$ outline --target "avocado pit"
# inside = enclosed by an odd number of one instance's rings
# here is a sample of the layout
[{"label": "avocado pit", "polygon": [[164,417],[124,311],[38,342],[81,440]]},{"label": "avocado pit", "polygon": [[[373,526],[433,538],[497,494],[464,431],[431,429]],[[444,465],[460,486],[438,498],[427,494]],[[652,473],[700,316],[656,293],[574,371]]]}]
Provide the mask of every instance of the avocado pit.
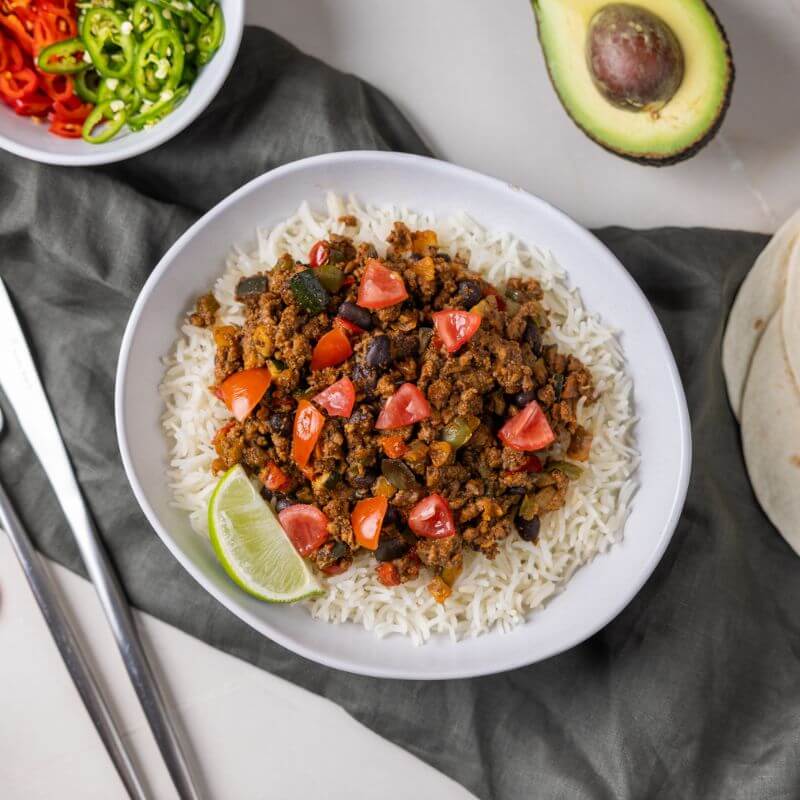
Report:
[{"label": "avocado pit", "polygon": [[586,42],[586,56],[590,74],[596,87],[611,104],[627,110],[657,112],[675,95],[683,80],[684,70],[683,51],[673,30],[657,15],[642,7],[623,3],[606,5],[596,13],[589,24]]}]

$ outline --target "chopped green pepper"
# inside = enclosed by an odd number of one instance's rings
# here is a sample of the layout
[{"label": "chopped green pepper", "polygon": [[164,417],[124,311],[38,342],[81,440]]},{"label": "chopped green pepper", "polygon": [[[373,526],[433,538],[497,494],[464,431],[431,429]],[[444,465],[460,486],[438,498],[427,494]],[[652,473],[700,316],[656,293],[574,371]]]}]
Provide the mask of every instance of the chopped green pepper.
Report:
[{"label": "chopped green pepper", "polygon": [[89,66],[82,58],[86,48],[80,38],[75,38],[59,41],[41,50],[37,60],[37,67],[46,73],[61,74],[69,74],[83,71]]},{"label": "chopped green pepper", "polygon": [[402,461],[398,459],[392,459],[386,458],[381,463],[381,471],[384,478],[394,487],[401,490],[410,490],[418,485],[415,475],[407,465]]},{"label": "chopped green pepper", "polygon": [[551,472],[557,470],[563,473],[571,480],[577,480],[583,475],[583,470],[575,465],[565,461],[552,461],[546,467],[546,471]]},{"label": "chopped green pepper", "polygon": [[[109,141],[124,125],[127,117],[124,107],[117,111],[112,109],[113,103],[122,101],[106,101],[96,106],[89,115],[84,123],[82,137],[86,141],[95,145]],[[98,126],[102,126],[99,133],[95,134],[94,131]]]},{"label": "chopped green pepper", "polygon": [[316,270],[308,268],[295,274],[290,280],[289,284],[296,301],[305,309],[313,314],[318,314],[325,309],[329,301],[329,294],[323,286],[316,274]]},{"label": "chopped green pepper", "polygon": [[197,40],[198,54],[198,63],[201,65],[207,64],[219,48],[223,40],[225,27],[224,20],[220,6],[215,4],[209,21],[201,27]]},{"label": "chopped green pepper", "polygon": [[81,37],[95,68],[105,78],[124,78],[130,71],[134,63],[135,51],[135,40],[130,32],[123,33],[125,21],[121,15],[109,8],[103,7],[93,7],[86,12],[81,27]]},{"label": "chopped green pepper", "polygon": [[316,271],[320,283],[330,292],[335,293],[341,288],[344,280],[344,273],[337,267],[331,263],[327,263],[317,268]]},{"label": "chopped green pepper", "polygon": [[467,443],[472,436],[473,430],[464,417],[457,417],[446,425],[442,433],[441,439],[451,445],[454,449],[458,449]]}]

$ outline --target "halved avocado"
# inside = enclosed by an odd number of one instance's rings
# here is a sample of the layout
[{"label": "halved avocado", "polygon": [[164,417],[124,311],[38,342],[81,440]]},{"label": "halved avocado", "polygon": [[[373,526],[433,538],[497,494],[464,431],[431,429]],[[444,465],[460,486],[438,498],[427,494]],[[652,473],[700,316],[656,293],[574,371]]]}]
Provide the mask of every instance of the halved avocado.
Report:
[{"label": "halved avocado", "polygon": [[610,3],[606,0],[533,0],[541,45],[551,80],[567,113],[590,138],[611,152],[639,163],[660,166],[676,163],[694,155],[713,138],[721,124],[730,101],[734,77],[734,68],[727,36],[713,11],[704,0],[638,0],[632,3]]}]

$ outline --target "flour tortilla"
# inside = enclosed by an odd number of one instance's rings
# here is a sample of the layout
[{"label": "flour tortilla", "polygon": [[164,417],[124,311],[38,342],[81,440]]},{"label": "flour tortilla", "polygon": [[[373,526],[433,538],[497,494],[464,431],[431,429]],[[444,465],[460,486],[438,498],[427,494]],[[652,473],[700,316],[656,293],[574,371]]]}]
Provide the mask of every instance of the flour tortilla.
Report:
[{"label": "flour tortilla", "polygon": [[745,459],[750,479],[758,500],[768,517],[798,555],[800,555],[800,391],[788,365],[781,333],[781,314],[774,315],[759,343],[753,358],[742,405],[742,433]]},{"label": "flour tortilla", "polygon": [[800,387],[800,238],[794,249],[790,262],[786,290],[786,296],[781,314],[783,341],[786,356],[796,384]]},{"label": "flour tortilla", "polygon": [[740,288],[729,317],[722,348],[722,363],[730,402],[737,419],[741,419],[742,400],[754,353],[767,325],[781,306],[785,295],[787,273],[792,251],[800,236],[800,210],[781,227],[761,254]]}]

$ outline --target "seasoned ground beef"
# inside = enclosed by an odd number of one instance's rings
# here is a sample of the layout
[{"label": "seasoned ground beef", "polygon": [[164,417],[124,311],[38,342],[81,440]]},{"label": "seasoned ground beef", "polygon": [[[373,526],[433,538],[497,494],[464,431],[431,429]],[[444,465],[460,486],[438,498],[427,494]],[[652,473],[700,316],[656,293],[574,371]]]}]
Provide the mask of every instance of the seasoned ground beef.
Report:
[{"label": "seasoned ground beef", "polygon": [[[264,494],[281,508],[294,504],[313,505],[326,515],[328,538],[310,558],[327,575],[347,570],[357,549],[374,550],[380,579],[390,586],[417,577],[422,567],[432,572],[431,593],[443,600],[461,568],[465,547],[494,558],[500,543],[518,529],[538,532],[538,518],[564,506],[570,480],[580,476],[579,466],[547,457],[556,443],[572,462],[588,460],[593,436],[577,423],[577,403],[596,400],[593,378],[580,360],[545,341],[551,323],[540,285],[531,278],[512,278],[500,291],[469,270],[467,259],[439,253],[436,234],[395,223],[386,258],[379,260],[373,247],[338,235],[313,247],[307,265],[283,256],[273,270],[241,280],[236,294],[245,307],[245,324],[215,326],[215,392],[236,414],[215,434],[216,473],[240,464],[264,483]],[[192,324],[212,325],[217,306],[207,294],[198,300]],[[231,397],[246,398],[246,407],[232,405]]]}]

